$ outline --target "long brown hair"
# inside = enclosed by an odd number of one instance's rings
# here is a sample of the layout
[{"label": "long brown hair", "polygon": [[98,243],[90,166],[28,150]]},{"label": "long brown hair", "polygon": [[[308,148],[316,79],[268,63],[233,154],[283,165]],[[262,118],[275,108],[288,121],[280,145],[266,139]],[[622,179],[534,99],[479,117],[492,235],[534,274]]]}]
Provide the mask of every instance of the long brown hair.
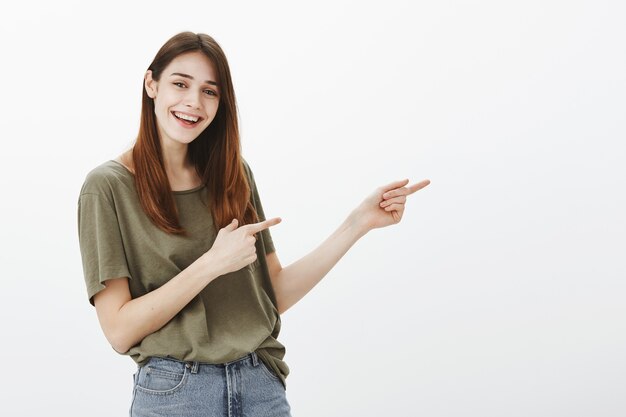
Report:
[{"label": "long brown hair", "polygon": [[[227,59],[221,48],[213,38],[205,34],[197,34],[190,32],[182,32],[169,39],[160,49],[148,69],[152,71],[152,78],[158,82],[163,71],[173,59],[184,53],[193,52],[203,52],[216,67],[220,96],[218,110],[214,119],[206,129],[188,145],[188,156],[211,196],[209,209],[212,215],[217,230],[229,224],[234,218],[238,219],[240,225],[258,221],[258,216],[250,200],[251,193],[241,152],[235,95]],[[140,128],[132,153],[132,157],[135,171],[135,182],[141,204],[144,210],[156,226],[169,234],[187,235],[179,221],[178,213],[166,173],[156,122],[154,102],[148,95],[142,83],[142,103]]]}]

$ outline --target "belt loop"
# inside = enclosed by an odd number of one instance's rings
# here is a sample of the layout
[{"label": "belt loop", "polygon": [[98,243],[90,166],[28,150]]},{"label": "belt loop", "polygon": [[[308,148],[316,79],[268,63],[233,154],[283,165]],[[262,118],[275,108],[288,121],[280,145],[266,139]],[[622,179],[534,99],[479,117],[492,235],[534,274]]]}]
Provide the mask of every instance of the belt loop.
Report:
[{"label": "belt loop", "polygon": [[254,367],[258,366],[258,357],[256,353],[257,352],[252,352],[251,355],[252,360],[252,364]]},{"label": "belt loop", "polygon": [[191,373],[194,374],[195,374],[198,372],[198,368],[199,364],[197,361],[192,361],[194,362],[187,362],[185,366],[191,369]]}]

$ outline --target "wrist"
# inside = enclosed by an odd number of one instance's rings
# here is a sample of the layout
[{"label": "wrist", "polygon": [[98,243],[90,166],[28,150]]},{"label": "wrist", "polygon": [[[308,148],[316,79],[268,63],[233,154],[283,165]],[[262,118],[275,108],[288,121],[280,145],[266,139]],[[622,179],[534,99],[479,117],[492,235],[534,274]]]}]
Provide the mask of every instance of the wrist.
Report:
[{"label": "wrist", "polygon": [[219,262],[215,259],[215,255],[211,249],[197,259],[191,266],[194,267],[193,275],[198,277],[198,279],[206,280],[207,285],[209,283],[219,276],[225,273],[220,271]]},{"label": "wrist", "polygon": [[357,239],[361,238],[371,230],[371,229],[367,224],[364,217],[357,210],[353,210],[350,214],[346,220],[345,225],[355,234]]}]

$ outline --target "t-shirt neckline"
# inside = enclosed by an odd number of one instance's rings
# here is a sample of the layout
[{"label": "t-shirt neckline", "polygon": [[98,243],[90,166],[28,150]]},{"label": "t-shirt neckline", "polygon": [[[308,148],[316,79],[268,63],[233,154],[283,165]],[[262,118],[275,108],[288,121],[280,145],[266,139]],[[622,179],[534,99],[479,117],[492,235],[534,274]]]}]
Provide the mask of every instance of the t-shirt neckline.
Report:
[{"label": "t-shirt neckline", "polygon": [[[185,190],[170,191],[174,194],[180,195],[181,194],[187,194],[199,191],[205,187],[205,183],[191,189]],[[119,166],[129,175],[134,178],[134,174],[124,165],[118,161],[113,159],[109,161],[113,162]]]}]

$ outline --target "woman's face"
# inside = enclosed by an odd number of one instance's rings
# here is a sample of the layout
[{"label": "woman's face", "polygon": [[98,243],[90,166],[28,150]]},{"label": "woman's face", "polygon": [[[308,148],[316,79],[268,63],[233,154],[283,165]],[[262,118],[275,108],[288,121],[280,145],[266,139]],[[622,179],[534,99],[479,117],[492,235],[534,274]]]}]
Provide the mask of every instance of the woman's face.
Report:
[{"label": "woman's face", "polygon": [[145,79],[145,87],[148,94],[154,100],[156,120],[161,142],[165,146],[169,145],[163,142],[177,142],[183,144],[187,144],[193,141],[211,123],[215,116],[219,105],[219,95],[217,74],[213,64],[202,52],[191,52],[177,56],[163,71],[159,81],[152,79],[152,71],[147,71]]}]

